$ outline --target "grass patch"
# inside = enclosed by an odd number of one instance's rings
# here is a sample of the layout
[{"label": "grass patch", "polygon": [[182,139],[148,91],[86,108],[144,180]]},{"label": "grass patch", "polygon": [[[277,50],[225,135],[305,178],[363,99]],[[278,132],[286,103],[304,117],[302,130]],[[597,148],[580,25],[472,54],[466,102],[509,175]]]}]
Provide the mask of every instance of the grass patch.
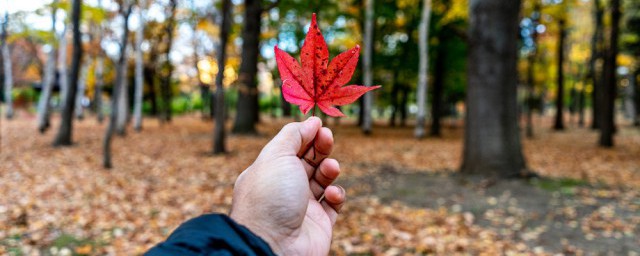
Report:
[{"label": "grass patch", "polygon": [[543,178],[541,179],[532,179],[530,182],[532,185],[548,191],[557,192],[564,194],[571,195],[575,194],[575,188],[588,185],[587,181],[575,179],[567,178],[553,179]]}]

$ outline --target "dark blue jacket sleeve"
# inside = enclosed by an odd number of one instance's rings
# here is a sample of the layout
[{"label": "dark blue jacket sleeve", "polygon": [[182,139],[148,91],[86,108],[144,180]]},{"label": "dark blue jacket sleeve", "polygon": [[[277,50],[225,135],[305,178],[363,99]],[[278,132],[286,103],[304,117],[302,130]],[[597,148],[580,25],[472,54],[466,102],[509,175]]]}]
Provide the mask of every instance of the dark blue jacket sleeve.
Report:
[{"label": "dark blue jacket sleeve", "polygon": [[217,214],[208,214],[190,220],[184,223],[173,232],[166,241],[159,244],[149,250],[145,255],[149,256],[180,255],[275,255],[269,246],[266,242],[243,226],[240,225],[225,215]]}]

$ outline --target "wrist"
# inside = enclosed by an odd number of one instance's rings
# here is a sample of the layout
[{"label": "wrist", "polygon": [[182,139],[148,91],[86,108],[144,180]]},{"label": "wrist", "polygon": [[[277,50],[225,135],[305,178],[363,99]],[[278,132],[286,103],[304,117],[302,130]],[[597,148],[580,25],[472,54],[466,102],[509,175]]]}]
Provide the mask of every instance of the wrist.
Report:
[{"label": "wrist", "polygon": [[229,217],[239,224],[245,227],[255,235],[259,237],[267,243],[270,247],[273,252],[277,255],[283,255],[283,251],[278,241],[268,230],[268,228],[264,227],[257,222],[255,218],[245,218],[242,214],[232,210],[232,211],[229,215]]}]

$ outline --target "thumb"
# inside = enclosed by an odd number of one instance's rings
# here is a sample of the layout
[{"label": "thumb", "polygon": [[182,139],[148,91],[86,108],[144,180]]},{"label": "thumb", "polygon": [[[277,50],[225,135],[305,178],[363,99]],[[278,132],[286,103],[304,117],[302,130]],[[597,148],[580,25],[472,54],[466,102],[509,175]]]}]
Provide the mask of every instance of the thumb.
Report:
[{"label": "thumb", "polygon": [[266,153],[273,154],[296,155],[298,157],[302,157],[306,151],[310,148],[319,130],[322,126],[322,122],[320,118],[313,116],[302,122],[296,122],[285,125],[282,129],[265,147],[261,154],[261,155]]}]

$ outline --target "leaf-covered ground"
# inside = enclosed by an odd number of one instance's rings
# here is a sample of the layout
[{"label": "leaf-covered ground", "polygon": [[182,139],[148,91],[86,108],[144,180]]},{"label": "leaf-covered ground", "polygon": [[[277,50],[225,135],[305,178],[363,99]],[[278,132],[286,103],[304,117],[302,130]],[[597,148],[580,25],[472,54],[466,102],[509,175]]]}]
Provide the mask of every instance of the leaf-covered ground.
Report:
[{"label": "leaf-covered ground", "polygon": [[[335,157],[340,161],[343,174],[339,182],[348,190],[348,202],[336,226],[333,247],[333,254],[414,255],[432,253],[445,255],[456,254],[586,254],[606,252],[622,255],[640,254],[640,156],[640,131],[622,125],[613,149],[596,148],[597,133],[586,129],[572,128],[565,132],[555,133],[540,127],[534,140],[523,140],[529,167],[547,179],[532,181],[498,181],[455,175],[462,152],[461,128],[449,127],[443,137],[415,141],[409,128],[376,127],[373,136],[367,137],[347,121],[338,126],[328,122],[336,137]],[[287,120],[266,120],[258,127],[262,135],[253,137],[231,136],[228,142],[231,153],[225,156],[210,156],[212,124],[195,117],[178,117],[170,125],[159,125],[156,120],[147,119],[143,133],[129,132],[126,137],[114,140],[114,170],[101,169],[101,142],[106,124],[98,124],[91,118],[75,124],[74,147],[55,149],[50,146],[55,131],[43,135],[37,134],[34,118],[23,116],[14,121],[1,123],[0,188],[0,254],[52,254],[56,255],[91,254],[131,255],[141,253],[162,240],[182,221],[203,213],[228,211],[235,177],[256,157],[260,149]]]}]

